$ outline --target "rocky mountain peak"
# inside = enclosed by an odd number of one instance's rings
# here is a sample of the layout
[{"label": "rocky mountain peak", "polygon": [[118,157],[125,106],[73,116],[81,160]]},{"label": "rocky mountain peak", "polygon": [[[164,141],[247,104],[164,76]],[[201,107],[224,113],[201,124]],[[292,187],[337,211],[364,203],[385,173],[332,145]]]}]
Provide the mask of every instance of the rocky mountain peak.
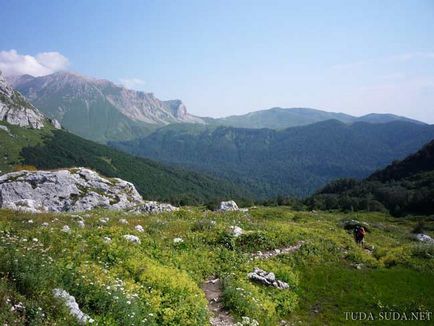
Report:
[{"label": "rocky mountain peak", "polygon": [[16,92],[8,83],[0,71],[0,121],[4,121],[10,124],[37,129],[43,128],[46,120],[42,113],[40,112],[23,98],[20,93]]}]

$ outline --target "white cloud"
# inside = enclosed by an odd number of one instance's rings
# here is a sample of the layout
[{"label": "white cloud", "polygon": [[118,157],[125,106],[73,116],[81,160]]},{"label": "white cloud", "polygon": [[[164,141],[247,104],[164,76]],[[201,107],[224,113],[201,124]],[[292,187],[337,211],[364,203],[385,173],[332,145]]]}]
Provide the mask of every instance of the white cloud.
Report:
[{"label": "white cloud", "polygon": [[144,81],[138,78],[121,78],[120,81],[123,86],[129,89],[140,89],[145,83]]},{"label": "white cloud", "polygon": [[16,50],[11,50],[9,51],[0,51],[0,70],[7,76],[27,74],[37,77],[47,75],[65,69],[69,66],[69,60],[64,56],[58,52],[43,52],[36,55],[37,56],[19,54]]}]

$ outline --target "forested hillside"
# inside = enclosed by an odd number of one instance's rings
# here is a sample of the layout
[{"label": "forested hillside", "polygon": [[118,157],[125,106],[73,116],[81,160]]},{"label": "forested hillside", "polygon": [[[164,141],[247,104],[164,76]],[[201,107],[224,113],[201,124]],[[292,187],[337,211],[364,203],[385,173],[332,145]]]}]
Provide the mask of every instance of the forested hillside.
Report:
[{"label": "forested hillside", "polygon": [[55,130],[51,128],[44,128],[40,130],[28,129],[3,123],[2,126],[8,129],[0,128],[0,154],[3,159],[0,164],[1,173],[7,172],[16,169],[35,167],[39,169],[50,169],[81,166],[96,170],[106,176],[117,177],[133,182],[139,191],[145,198],[172,202],[176,204],[190,204],[205,203],[210,201],[233,197],[235,198],[248,197],[247,193],[237,186],[229,182],[179,168],[170,168],[153,161],[135,157],[73,135],[63,130]]},{"label": "forested hillside", "polygon": [[308,195],[332,180],[345,177],[362,178],[398,159],[402,159],[419,148],[434,137],[434,126],[401,121],[379,124],[361,122],[350,125],[334,120],[330,120],[306,126],[290,128],[279,131],[268,129],[247,129],[227,127],[209,127],[197,125],[173,125],[162,128],[142,139],[128,142],[111,143],[111,145],[133,154],[204,171],[227,178],[252,190],[258,199],[279,195],[290,195],[303,196]]},{"label": "forested hillside", "polygon": [[395,162],[384,169],[373,174],[368,178],[362,181],[347,179],[335,181],[329,184],[308,200],[309,205],[316,208],[327,209],[362,210],[388,210],[394,215],[398,216],[410,214],[432,214],[434,211],[434,141],[431,141],[418,152],[401,161]]}]

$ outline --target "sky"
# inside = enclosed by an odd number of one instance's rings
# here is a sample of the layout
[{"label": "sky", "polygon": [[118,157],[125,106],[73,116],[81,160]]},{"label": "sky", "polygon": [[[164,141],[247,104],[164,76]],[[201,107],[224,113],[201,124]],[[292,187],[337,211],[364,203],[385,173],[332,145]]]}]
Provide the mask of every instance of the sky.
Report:
[{"label": "sky", "polygon": [[172,1],[118,0],[73,0],[52,1],[0,0],[0,68],[5,74],[28,73],[35,75],[43,75],[60,70],[69,70],[93,77],[108,79],[135,89],[152,92],[161,99],[181,99],[191,113],[202,116],[221,117],[275,107],[306,107],[358,115],[370,113],[392,113],[434,123],[434,0],[335,1],[221,0]]}]

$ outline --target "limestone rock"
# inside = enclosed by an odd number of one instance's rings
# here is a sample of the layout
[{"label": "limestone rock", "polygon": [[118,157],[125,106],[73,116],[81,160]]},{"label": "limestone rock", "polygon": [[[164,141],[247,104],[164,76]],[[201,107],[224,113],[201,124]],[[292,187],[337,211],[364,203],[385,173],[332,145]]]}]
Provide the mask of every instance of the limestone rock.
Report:
[{"label": "limestone rock", "polygon": [[219,211],[238,211],[239,209],[239,208],[235,201],[231,200],[229,201],[222,201],[219,206]]},{"label": "limestone rock", "polygon": [[287,283],[280,280],[276,279],[275,274],[271,272],[267,272],[263,270],[258,268],[254,268],[254,271],[248,274],[248,277],[251,281],[259,283],[264,285],[271,286],[275,287],[279,289],[287,289],[290,287]]},{"label": "limestone rock", "polygon": [[36,129],[39,129],[43,127],[46,120],[43,114],[40,112],[28,102],[24,98],[21,94],[13,90],[6,81],[2,75],[0,70],[0,121],[4,121],[10,124],[22,127],[28,127]]},{"label": "limestone rock", "polygon": [[156,201],[147,201],[143,204],[139,206],[138,206],[133,209],[133,212],[142,213],[156,214],[166,212],[171,212],[179,210],[179,208],[167,203],[160,203]]},{"label": "limestone rock", "polygon": [[123,209],[129,209],[143,203],[143,199],[132,184],[118,178],[108,179],[102,177],[95,172],[85,168],[70,169],[51,171],[22,171],[10,173],[0,176],[0,207],[31,212],[42,212],[46,211],[57,212],[67,211],[73,212],[90,210],[96,208],[103,208],[116,210]]},{"label": "limestone rock", "polygon": [[418,241],[428,243],[434,243],[434,239],[432,238],[428,235],[421,233],[417,234],[415,235],[417,236],[415,236]]}]

